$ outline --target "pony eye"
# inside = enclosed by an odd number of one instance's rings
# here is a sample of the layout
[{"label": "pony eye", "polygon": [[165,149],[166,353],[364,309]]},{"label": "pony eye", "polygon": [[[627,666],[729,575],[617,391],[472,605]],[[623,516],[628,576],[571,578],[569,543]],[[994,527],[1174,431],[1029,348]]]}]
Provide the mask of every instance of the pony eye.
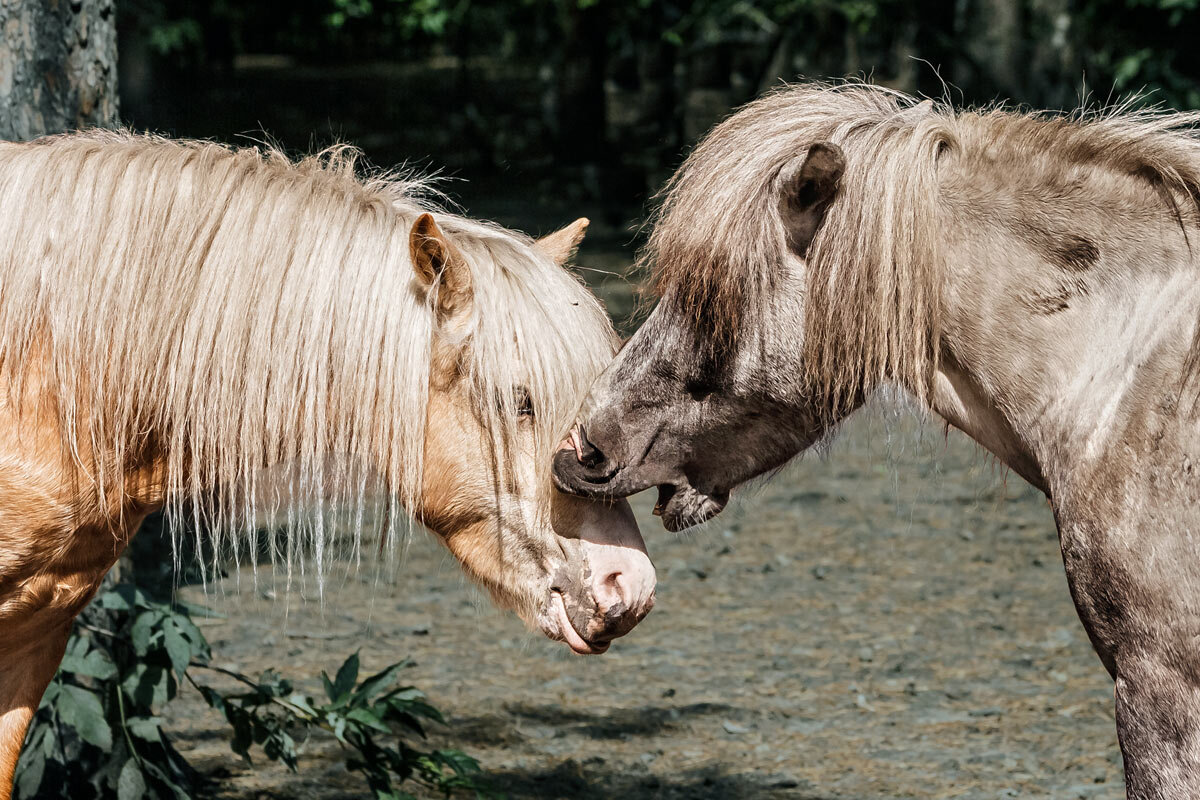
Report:
[{"label": "pony eye", "polygon": [[534,417],[534,410],[531,395],[526,387],[518,387],[514,393],[514,407],[516,408],[518,416],[527,417]]},{"label": "pony eye", "polygon": [[714,392],[718,387],[712,382],[701,379],[694,379],[686,381],[685,389],[694,401],[698,402],[703,400]]}]

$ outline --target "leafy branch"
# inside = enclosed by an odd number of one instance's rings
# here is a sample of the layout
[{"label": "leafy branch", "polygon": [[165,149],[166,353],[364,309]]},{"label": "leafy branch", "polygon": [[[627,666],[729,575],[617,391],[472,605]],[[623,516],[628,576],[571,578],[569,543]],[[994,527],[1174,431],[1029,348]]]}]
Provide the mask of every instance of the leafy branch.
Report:
[{"label": "leafy branch", "polygon": [[[34,718],[17,774],[15,796],[21,800],[90,797],[129,800],[168,798],[186,800],[202,787],[202,779],[173,746],[164,729],[160,708],[177,696],[182,681],[190,684],[232,725],[231,749],[250,764],[252,747],[259,747],[268,760],[281,762],[294,771],[299,769],[301,741],[318,729],[331,733],[345,752],[347,768],[363,775],[376,800],[407,800],[413,796],[401,789],[408,781],[449,796],[495,797],[483,782],[478,762],[455,749],[422,750],[411,742],[425,737],[427,723],[446,724],[442,715],[417,688],[398,684],[400,673],[412,663],[401,661],[359,682],[360,660],[357,652],[345,660],[333,679],[321,673],[326,698],[320,702],[296,690],[292,682],[270,669],[256,679],[211,664],[210,646],[192,617],[213,614],[204,608],[156,600],[133,584],[121,584],[100,596],[93,605],[106,617],[105,624],[78,624],[61,666]],[[201,670],[234,679],[244,690],[225,693],[198,680]]]}]

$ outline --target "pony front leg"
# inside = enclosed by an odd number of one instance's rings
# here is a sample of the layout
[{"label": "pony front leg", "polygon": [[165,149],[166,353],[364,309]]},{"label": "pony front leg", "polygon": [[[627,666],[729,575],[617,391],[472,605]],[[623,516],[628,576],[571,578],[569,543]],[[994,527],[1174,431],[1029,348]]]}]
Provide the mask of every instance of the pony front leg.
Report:
[{"label": "pony front leg", "polygon": [[1133,800],[1193,800],[1200,797],[1200,687],[1194,667],[1183,671],[1151,655],[1139,654],[1130,659],[1119,661],[1115,692],[1117,731],[1124,759],[1128,799]]},{"label": "pony front leg", "polygon": [[[1075,606],[1097,652],[1115,682],[1116,725],[1125,765],[1127,796],[1132,800],[1194,800],[1200,797],[1200,604],[1194,587],[1200,587],[1200,562],[1195,558],[1190,536],[1165,526],[1107,523],[1060,507],[1056,509],[1064,563]],[[1144,491],[1129,495],[1154,499],[1152,492]],[[1100,506],[1093,501],[1088,512]]]},{"label": "pony front leg", "polygon": [[[4,656],[0,671],[0,800],[10,800],[14,775],[28,727],[46,689],[53,677],[63,656],[71,627],[71,619],[67,618],[55,626],[34,632],[37,638],[15,652]],[[7,632],[0,632],[0,640],[8,642]]]},{"label": "pony front leg", "polygon": [[[27,551],[21,568],[0,569],[0,800],[10,800],[12,782],[28,725],[64,654],[73,621],[94,595],[142,518],[135,515],[127,529],[115,532],[109,526],[85,527],[47,537],[47,545],[59,544],[57,549],[48,546]],[[5,555],[4,546],[17,553],[17,545],[31,537],[0,536],[0,555]]]}]

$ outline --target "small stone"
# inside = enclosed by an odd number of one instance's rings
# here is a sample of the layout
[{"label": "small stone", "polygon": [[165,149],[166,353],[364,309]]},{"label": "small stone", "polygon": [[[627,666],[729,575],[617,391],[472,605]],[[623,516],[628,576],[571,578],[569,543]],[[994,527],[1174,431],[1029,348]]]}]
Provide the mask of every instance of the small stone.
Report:
[{"label": "small stone", "polygon": [[998,717],[1002,715],[1002,710],[998,708],[984,708],[982,709],[973,709],[968,712],[969,716],[974,717]]}]

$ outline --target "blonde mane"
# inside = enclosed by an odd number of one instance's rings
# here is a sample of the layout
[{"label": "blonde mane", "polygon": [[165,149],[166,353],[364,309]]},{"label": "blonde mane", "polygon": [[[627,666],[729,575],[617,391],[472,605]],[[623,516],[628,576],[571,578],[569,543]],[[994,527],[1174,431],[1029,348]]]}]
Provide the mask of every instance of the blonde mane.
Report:
[{"label": "blonde mane", "polygon": [[[9,398],[20,398],[25,369],[34,363],[56,392],[64,456],[86,466],[96,501],[107,508],[126,491],[121,477],[151,451],[165,454],[169,510],[188,504],[199,528],[214,532],[225,551],[255,553],[264,543],[290,563],[308,546],[320,567],[326,559],[329,513],[348,515],[358,550],[367,502],[390,487],[383,546],[391,550],[413,500],[420,495],[433,321],[432,302],[414,281],[408,234],[417,215],[430,210],[470,266],[475,314],[462,335],[470,361],[464,365],[482,423],[500,447],[515,423],[513,386],[528,386],[535,406],[540,463],[546,464],[588,383],[611,357],[616,343],[608,318],[591,293],[522,235],[441,211],[429,203],[426,183],[412,177],[358,177],[354,149],[338,146],[294,163],[279,152],[121,133],[89,132],[0,147],[0,363],[13,379]],[[252,522],[263,507],[291,522],[278,539],[260,543]],[[264,468],[285,464],[290,479],[261,486]]]},{"label": "blonde mane", "polygon": [[842,84],[808,83],[782,88],[744,107],[706,135],[667,186],[642,260],[653,273],[657,293],[689,318],[715,348],[728,350],[763,305],[786,256],[786,238],[780,213],[778,178],[782,169],[817,142],[832,142],[844,150],[847,167],[840,188],[807,255],[808,283],[803,347],[808,379],[835,415],[884,382],[896,381],[925,399],[937,364],[941,314],[938,286],[943,267],[940,243],[948,217],[937,165],[945,154],[998,161],[1015,175],[1034,172],[1049,183],[1070,181],[1071,166],[1090,164],[1148,181],[1185,231],[1200,204],[1200,112],[1178,113],[1124,107],[1065,115],[1017,112],[1001,108],[962,111],[872,85],[851,82]]}]

